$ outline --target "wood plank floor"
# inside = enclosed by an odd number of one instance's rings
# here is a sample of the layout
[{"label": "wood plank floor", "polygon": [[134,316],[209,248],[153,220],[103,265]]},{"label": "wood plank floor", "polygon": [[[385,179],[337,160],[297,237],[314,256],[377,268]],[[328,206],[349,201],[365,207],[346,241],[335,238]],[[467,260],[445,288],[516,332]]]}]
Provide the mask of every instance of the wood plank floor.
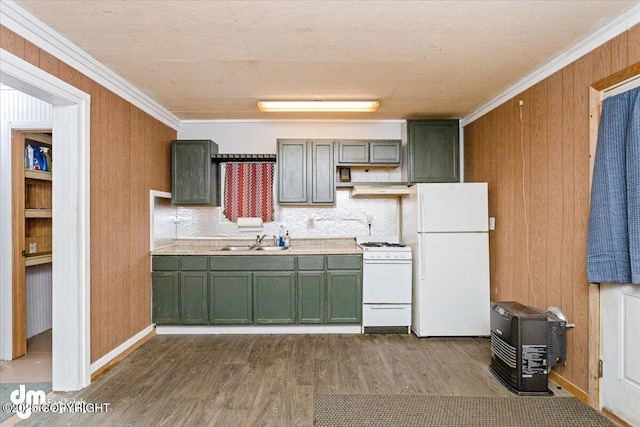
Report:
[{"label": "wood plank floor", "polygon": [[[121,426],[126,425],[207,426],[312,426],[314,394],[349,394],[354,393],[516,397],[500,384],[488,370],[490,359],[490,341],[484,338],[444,339],[420,339],[411,335],[158,335],[152,339],[87,388],[78,392],[57,394],[56,399],[81,399],[93,403],[110,403],[109,412],[92,414],[34,414],[23,424],[52,426],[71,425]],[[556,395],[567,396],[568,392],[554,388]]]}]

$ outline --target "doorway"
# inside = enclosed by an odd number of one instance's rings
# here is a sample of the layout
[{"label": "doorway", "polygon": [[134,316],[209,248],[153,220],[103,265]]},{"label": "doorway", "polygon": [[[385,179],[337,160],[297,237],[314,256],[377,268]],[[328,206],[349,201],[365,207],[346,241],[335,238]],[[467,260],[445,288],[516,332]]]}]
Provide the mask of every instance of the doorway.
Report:
[{"label": "doorway", "polygon": [[[602,283],[604,284],[590,286],[590,305],[592,313],[590,317],[590,370],[600,375],[590,375],[590,397],[594,398],[593,406],[634,425],[640,422],[640,411],[637,406],[640,396],[640,335],[640,285]],[[640,87],[640,63],[593,84],[591,88],[591,170],[590,175],[593,180],[593,169],[603,99]]]},{"label": "doorway", "polygon": [[[27,353],[27,339],[51,329],[52,315],[51,261],[52,257],[52,174],[43,154],[46,150],[48,157],[52,154],[51,129],[15,129],[11,126],[12,184],[13,280],[12,289],[12,360]],[[29,116],[29,110],[40,101],[20,92],[3,90],[3,106],[12,110],[12,117]],[[52,107],[47,104],[49,112]]]},{"label": "doorway", "polygon": [[[89,133],[90,99],[89,95],[0,48],[0,82],[53,105],[53,144],[56,148],[57,158],[53,189],[52,288],[53,333],[52,340],[52,385],[54,390],[68,391],[81,389],[90,383],[89,288],[90,279],[89,212]],[[0,349],[3,360],[12,352],[12,336],[11,279],[13,272],[11,259],[12,243],[10,214],[11,210],[10,196],[2,192],[0,242],[0,299],[2,303],[2,320],[0,330]],[[11,182],[6,173],[12,169],[4,162],[12,156],[2,147],[2,182]]]}]

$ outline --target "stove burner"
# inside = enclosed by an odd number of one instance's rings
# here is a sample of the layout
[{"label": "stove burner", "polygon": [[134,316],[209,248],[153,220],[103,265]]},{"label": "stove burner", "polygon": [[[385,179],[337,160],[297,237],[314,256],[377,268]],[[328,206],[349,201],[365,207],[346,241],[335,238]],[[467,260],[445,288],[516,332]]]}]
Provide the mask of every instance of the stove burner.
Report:
[{"label": "stove burner", "polygon": [[398,243],[378,242],[367,242],[363,243],[360,243],[361,246],[366,247],[405,247],[406,245]]}]

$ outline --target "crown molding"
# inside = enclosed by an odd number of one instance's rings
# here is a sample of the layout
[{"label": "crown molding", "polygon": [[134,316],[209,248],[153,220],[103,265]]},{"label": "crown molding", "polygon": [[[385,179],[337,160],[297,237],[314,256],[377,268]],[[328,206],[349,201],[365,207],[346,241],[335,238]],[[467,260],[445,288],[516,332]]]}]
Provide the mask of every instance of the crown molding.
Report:
[{"label": "crown molding", "polygon": [[612,39],[640,23],[640,3],[626,12],[564,52],[545,65],[537,69],[475,111],[461,119],[461,126],[465,126],[481,117],[506,102],[565,67]]},{"label": "crown molding", "polygon": [[30,13],[11,0],[1,0],[0,5],[0,24],[47,52],[142,110],[166,125],[176,130],[180,127],[181,120],[167,109],[90,55],[63,36],[45,24]]},{"label": "crown molding", "polygon": [[379,120],[373,119],[187,119],[181,121],[182,125],[205,124],[239,123],[328,123],[367,124],[401,124],[407,121],[404,119],[383,119]]}]

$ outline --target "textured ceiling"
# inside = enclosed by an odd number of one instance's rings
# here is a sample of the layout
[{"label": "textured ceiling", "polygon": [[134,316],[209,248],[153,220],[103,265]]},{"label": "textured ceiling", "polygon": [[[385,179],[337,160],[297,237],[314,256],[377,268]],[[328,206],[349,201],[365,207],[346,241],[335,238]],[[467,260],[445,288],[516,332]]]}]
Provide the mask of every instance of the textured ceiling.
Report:
[{"label": "textured ceiling", "polygon": [[[634,1],[221,1],[59,1],[22,0],[19,4],[182,119],[266,119],[287,118],[398,119],[422,117],[462,117],[472,112],[528,74],[557,56],[638,3]],[[375,99],[381,102],[377,113],[340,114],[261,113],[255,104],[259,100],[284,100],[289,99]]]}]

